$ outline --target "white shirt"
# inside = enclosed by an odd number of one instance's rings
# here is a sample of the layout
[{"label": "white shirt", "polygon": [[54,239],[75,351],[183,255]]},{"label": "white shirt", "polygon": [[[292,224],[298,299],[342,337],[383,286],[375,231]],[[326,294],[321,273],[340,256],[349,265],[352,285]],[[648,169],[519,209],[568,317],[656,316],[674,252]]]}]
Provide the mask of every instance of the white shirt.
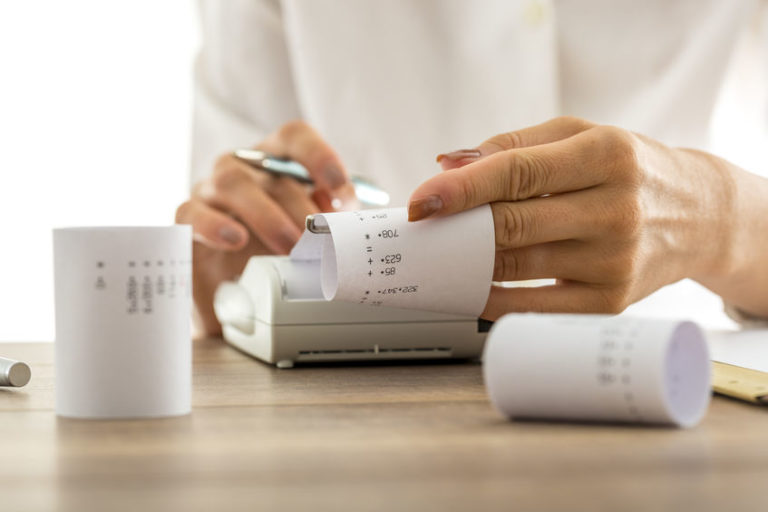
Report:
[{"label": "white shirt", "polygon": [[[737,41],[761,12],[759,0],[653,0],[644,2],[609,0],[472,0],[372,0],[201,0],[203,42],[196,70],[193,182],[210,173],[216,156],[237,147],[251,146],[290,119],[305,119],[338,151],[350,172],[368,177],[390,192],[393,206],[404,205],[413,188],[439,171],[434,159],[438,153],[477,145],[490,136],[568,114],[637,131],[671,145],[707,149],[710,117]],[[682,292],[700,294],[699,287],[688,283]],[[719,309],[719,300],[701,299]],[[673,293],[670,300],[679,305],[680,295]]]}]

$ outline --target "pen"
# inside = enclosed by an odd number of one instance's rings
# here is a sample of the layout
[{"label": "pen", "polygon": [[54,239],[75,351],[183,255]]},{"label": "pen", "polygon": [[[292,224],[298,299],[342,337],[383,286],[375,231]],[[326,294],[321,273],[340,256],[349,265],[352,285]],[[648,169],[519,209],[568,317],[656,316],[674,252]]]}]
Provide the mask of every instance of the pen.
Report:
[{"label": "pen", "polygon": [[0,386],[21,387],[25,385],[29,382],[31,375],[30,367],[26,363],[0,357]]},{"label": "pen", "polygon": [[[295,161],[278,157],[260,150],[248,149],[238,149],[232,152],[234,156],[255,168],[262,170],[277,176],[287,176],[305,184],[314,184],[305,166]],[[381,207],[388,205],[390,200],[389,194],[369,181],[358,176],[352,176],[350,180],[354,187],[355,193],[359,201],[365,205]]]}]

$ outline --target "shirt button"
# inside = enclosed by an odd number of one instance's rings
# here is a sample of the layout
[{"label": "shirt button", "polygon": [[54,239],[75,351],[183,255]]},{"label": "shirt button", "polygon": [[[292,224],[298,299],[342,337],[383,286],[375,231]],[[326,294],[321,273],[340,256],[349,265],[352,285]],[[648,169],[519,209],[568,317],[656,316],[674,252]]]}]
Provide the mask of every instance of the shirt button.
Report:
[{"label": "shirt button", "polygon": [[524,7],[524,19],[526,23],[531,26],[538,26],[544,22],[548,16],[548,8],[543,1],[536,0],[532,0]]}]

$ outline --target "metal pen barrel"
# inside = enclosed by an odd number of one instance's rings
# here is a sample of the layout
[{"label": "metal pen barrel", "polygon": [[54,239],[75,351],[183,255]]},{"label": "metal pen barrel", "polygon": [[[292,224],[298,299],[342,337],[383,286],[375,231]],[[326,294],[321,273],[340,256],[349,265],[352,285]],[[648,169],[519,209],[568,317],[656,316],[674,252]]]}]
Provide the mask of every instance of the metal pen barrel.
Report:
[{"label": "metal pen barrel", "polygon": [[0,358],[0,386],[21,387],[25,385],[29,382],[31,375],[31,371],[28,365],[22,362],[4,358]]},{"label": "metal pen barrel", "polygon": [[[232,152],[234,156],[254,167],[278,176],[287,176],[305,184],[314,184],[307,169],[299,162],[275,156],[260,150],[250,149],[237,149]],[[352,175],[350,179],[358,199],[363,205],[371,207],[383,207],[389,204],[390,198],[388,193],[363,177]]]}]

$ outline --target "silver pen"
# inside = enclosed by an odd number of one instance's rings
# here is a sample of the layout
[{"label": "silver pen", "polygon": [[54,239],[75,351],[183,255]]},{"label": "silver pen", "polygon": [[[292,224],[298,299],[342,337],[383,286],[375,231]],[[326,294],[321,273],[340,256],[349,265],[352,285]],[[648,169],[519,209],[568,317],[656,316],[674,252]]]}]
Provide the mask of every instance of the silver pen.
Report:
[{"label": "silver pen", "polygon": [[[295,161],[278,157],[262,151],[253,149],[237,149],[232,152],[234,156],[255,168],[263,170],[277,176],[288,176],[302,183],[309,184],[314,183],[307,169],[301,164]],[[369,181],[359,176],[351,176],[350,180],[354,187],[355,193],[359,201],[366,206],[382,207],[388,205],[390,200],[389,194]]]},{"label": "silver pen", "polygon": [[29,382],[31,375],[31,371],[28,365],[22,362],[0,357],[0,386],[21,387],[25,385]]}]

